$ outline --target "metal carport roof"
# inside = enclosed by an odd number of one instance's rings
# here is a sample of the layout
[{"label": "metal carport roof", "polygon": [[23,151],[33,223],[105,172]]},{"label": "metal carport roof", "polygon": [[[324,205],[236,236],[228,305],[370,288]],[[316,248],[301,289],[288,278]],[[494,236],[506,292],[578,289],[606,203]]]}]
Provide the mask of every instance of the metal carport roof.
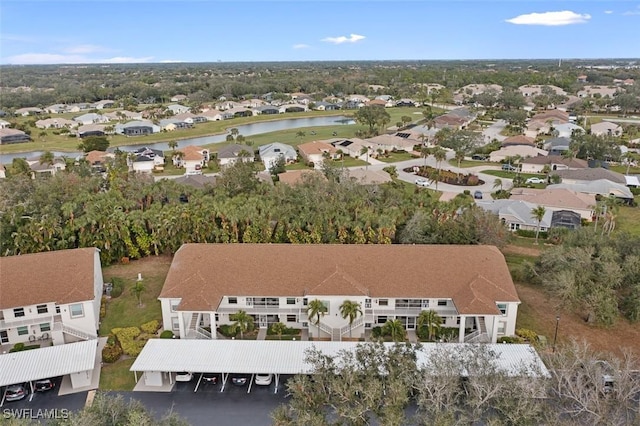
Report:
[{"label": "metal carport roof", "polygon": [[[367,344],[358,342],[302,341],[276,341],[180,339],[150,339],[129,370],[143,372],[147,371],[170,372],[188,371],[201,373],[276,374],[307,374],[311,372],[311,366],[305,362],[306,350],[315,347],[327,355],[334,356],[341,350],[354,351],[359,344]],[[548,376],[548,371],[537,353],[529,344],[487,344],[486,346],[498,355],[498,368],[510,374],[521,374],[523,365],[535,365],[539,370],[530,373]],[[419,365],[425,365],[431,351],[454,350],[460,345],[469,345],[456,343],[424,343],[417,355]]]},{"label": "metal carport roof", "polygon": [[75,373],[94,369],[98,339],[91,340],[78,342],[10,353],[0,355],[0,386],[10,385]]}]

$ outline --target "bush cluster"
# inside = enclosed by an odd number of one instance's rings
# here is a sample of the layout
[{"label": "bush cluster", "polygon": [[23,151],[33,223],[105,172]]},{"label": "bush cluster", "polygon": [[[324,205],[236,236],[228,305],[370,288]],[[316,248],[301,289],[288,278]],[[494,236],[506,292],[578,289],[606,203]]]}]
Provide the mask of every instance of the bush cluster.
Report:
[{"label": "bush cluster", "polygon": [[173,331],[169,330],[165,330],[160,334],[160,338],[165,339],[170,339],[174,337],[174,335]]},{"label": "bush cluster", "polygon": [[155,334],[158,330],[160,328],[160,324],[158,320],[153,320],[148,322],[141,325],[140,328],[143,333],[150,334]]},{"label": "bush cluster", "polygon": [[111,331],[116,337],[118,343],[121,347],[124,354],[131,356],[138,356],[147,341],[146,336],[142,339],[137,339],[142,333],[139,327],[127,327],[125,328],[115,328]]},{"label": "bush cluster", "polygon": [[[535,238],[536,232],[535,230],[526,230],[520,229],[516,231],[515,231],[518,236],[530,238]],[[546,239],[547,237],[547,232],[539,232],[539,239]]]},{"label": "bush cluster", "polygon": [[99,315],[99,318],[102,319],[106,316],[106,308],[107,300],[105,296],[104,295],[101,299],[101,303]]},{"label": "bush cluster", "polygon": [[537,333],[529,329],[520,328],[515,330],[517,336],[518,336],[531,343],[535,343],[537,341],[537,337],[538,337]]},{"label": "bush cluster", "polygon": [[[282,335],[299,335],[301,331],[299,331],[301,330],[296,328],[286,327],[283,332]],[[270,325],[267,331],[267,335],[276,335],[278,334],[273,331],[271,326]]]},{"label": "bush cluster", "polygon": [[124,280],[120,278],[116,277],[115,276],[112,280],[113,287],[111,293],[111,298],[115,298],[119,297],[122,293],[124,289]]},{"label": "bush cluster", "polygon": [[229,324],[223,324],[218,327],[218,331],[223,335],[226,337],[235,337],[238,333],[236,328]]},{"label": "bush cluster", "polygon": [[123,351],[120,345],[116,344],[110,344],[112,345],[107,344],[102,351],[102,358],[103,362],[109,363],[113,363],[117,361],[122,355]]}]

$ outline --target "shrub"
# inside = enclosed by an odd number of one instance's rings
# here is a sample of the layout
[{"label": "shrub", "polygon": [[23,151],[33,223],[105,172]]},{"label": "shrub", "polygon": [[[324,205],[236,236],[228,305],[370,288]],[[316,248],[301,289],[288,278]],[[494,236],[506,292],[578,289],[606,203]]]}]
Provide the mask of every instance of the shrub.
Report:
[{"label": "shrub", "polygon": [[116,337],[118,343],[121,347],[124,353],[130,356],[138,356],[147,339],[135,340],[137,337],[141,335],[141,330],[137,327],[128,327],[126,328],[115,328],[111,331]]},{"label": "shrub", "polygon": [[379,338],[383,336],[383,332],[382,327],[378,326],[376,326],[372,328],[371,333],[372,337],[375,338]]},{"label": "shrub", "polygon": [[499,343],[523,343],[523,339],[517,336],[502,336],[504,337],[500,337],[497,341]]},{"label": "shrub", "polygon": [[155,334],[158,330],[160,327],[159,321],[155,320],[153,320],[148,322],[141,325],[140,328],[144,333],[151,334]]},{"label": "shrub", "polygon": [[174,337],[174,335],[173,331],[169,330],[165,330],[160,334],[160,338],[166,339],[170,339]]},{"label": "shrub", "polygon": [[101,299],[101,303],[99,315],[99,318],[102,319],[105,317],[106,313],[106,308],[107,300],[105,296],[104,295]]},{"label": "shrub", "polygon": [[124,280],[121,278],[116,277],[112,278],[112,283],[113,287],[111,291],[111,298],[115,298],[119,297],[122,293],[124,289]]},{"label": "shrub", "polygon": [[114,334],[109,334],[107,338],[106,346],[107,345],[115,345],[117,342],[116,338]]},{"label": "shrub", "polygon": [[[515,230],[516,235],[529,238],[535,238],[536,232],[535,230],[526,230],[520,229],[516,231]],[[546,239],[547,237],[547,232],[544,232],[540,231],[539,234],[539,239]]]},{"label": "shrub", "polygon": [[234,337],[238,334],[237,331],[232,325],[228,324],[223,324],[218,327],[218,331],[226,337]]},{"label": "shrub", "polygon": [[25,344],[23,343],[17,343],[12,347],[9,352],[18,352],[24,350]]},{"label": "shrub", "polygon": [[109,363],[113,363],[117,361],[121,356],[123,352],[122,348],[116,344],[111,345],[107,345],[103,348],[102,353],[102,358],[103,362]]},{"label": "shrub", "polygon": [[537,333],[529,329],[519,328],[521,329],[516,329],[516,335],[524,339],[525,341],[532,342],[532,343],[537,341]]}]

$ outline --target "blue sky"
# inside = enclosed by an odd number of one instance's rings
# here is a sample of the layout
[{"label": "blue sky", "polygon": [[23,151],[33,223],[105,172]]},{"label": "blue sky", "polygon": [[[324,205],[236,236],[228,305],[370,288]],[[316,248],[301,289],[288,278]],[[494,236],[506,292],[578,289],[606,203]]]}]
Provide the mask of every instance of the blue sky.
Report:
[{"label": "blue sky", "polygon": [[380,0],[268,0],[256,1],[234,0],[113,0],[109,1],[3,0],[0,4],[0,64],[102,63],[254,61],[491,59],[586,58],[640,58],[640,1],[558,1],[512,0],[492,1],[424,0],[402,1]]}]

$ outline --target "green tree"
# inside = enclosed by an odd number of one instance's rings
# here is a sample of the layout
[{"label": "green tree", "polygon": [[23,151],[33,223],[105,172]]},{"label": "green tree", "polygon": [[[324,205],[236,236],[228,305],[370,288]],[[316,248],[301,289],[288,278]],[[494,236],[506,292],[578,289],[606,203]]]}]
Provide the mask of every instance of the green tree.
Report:
[{"label": "green tree", "polygon": [[53,164],[54,158],[54,154],[50,151],[46,151],[41,154],[41,155],[39,159],[39,163],[42,164],[46,164],[50,165]]},{"label": "green tree", "polygon": [[307,314],[309,318],[313,324],[317,325],[318,329],[318,341],[320,337],[320,321],[323,316],[327,313],[327,309],[324,303],[317,299],[315,299],[310,301],[307,307]]},{"label": "green tree", "polygon": [[273,333],[277,334],[280,340],[282,339],[282,335],[286,332],[288,327],[284,324],[280,322],[271,325],[271,329]]},{"label": "green tree", "polygon": [[432,342],[435,338],[436,332],[440,329],[442,320],[436,311],[432,310],[422,310],[417,319],[417,324],[419,328],[426,328],[428,332],[428,339]]},{"label": "green tree", "polygon": [[175,141],[170,141],[169,143],[168,141],[168,146],[171,150],[175,152],[176,149],[178,145],[179,144]]},{"label": "green tree", "polygon": [[237,313],[230,315],[230,320],[233,321],[232,328],[235,330],[240,332],[240,337],[242,340],[245,332],[253,330],[254,325],[254,321],[253,317],[243,310],[239,310]]},{"label": "green tree", "polygon": [[497,178],[494,180],[493,189],[499,188],[500,191],[504,190],[503,189],[503,181],[499,178]]},{"label": "green tree", "polygon": [[534,208],[533,208],[531,213],[533,218],[537,221],[535,240],[535,244],[538,244],[538,240],[541,222],[543,219],[546,213],[546,208],[540,205]]},{"label": "green tree", "polygon": [[390,122],[390,116],[383,106],[364,106],[357,111],[354,115],[354,119],[359,123],[368,126],[370,134],[374,134],[376,130],[381,128],[384,124]]},{"label": "green tree", "polygon": [[349,336],[351,339],[352,325],[356,318],[362,315],[362,311],[360,303],[353,301],[349,300],[345,300],[339,307],[341,315],[343,319],[349,319]]},{"label": "green tree", "polygon": [[110,144],[107,138],[103,136],[88,136],[90,137],[83,138],[81,142],[78,146],[78,150],[79,149],[86,153],[94,150],[101,151],[106,151]]},{"label": "green tree", "polygon": [[134,285],[131,289],[131,293],[135,296],[138,301],[138,306],[142,308],[142,293],[146,292],[146,287],[141,279],[138,279]]},{"label": "green tree", "polygon": [[391,337],[394,342],[401,342],[405,341],[406,334],[405,329],[403,325],[399,319],[395,319],[391,320],[387,320],[383,327],[383,332]]}]

